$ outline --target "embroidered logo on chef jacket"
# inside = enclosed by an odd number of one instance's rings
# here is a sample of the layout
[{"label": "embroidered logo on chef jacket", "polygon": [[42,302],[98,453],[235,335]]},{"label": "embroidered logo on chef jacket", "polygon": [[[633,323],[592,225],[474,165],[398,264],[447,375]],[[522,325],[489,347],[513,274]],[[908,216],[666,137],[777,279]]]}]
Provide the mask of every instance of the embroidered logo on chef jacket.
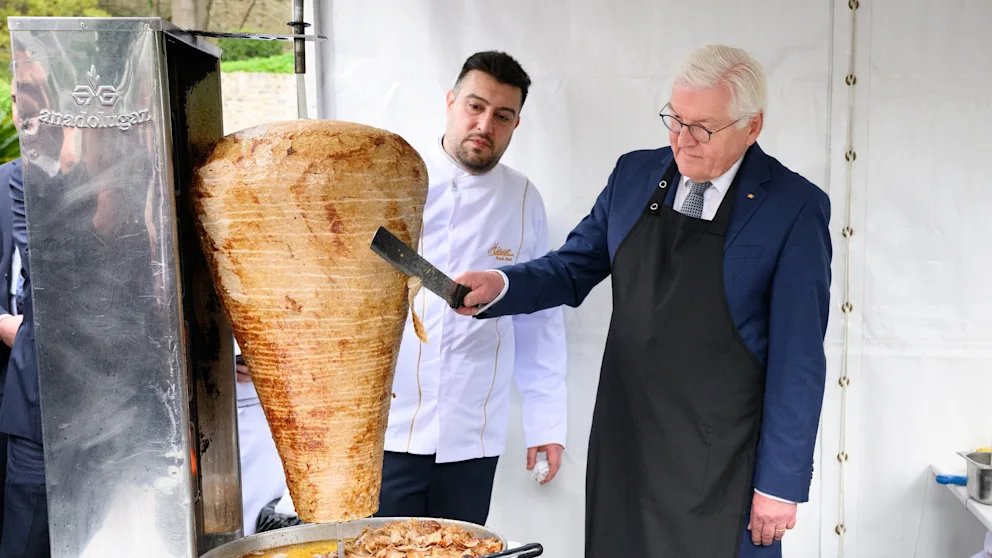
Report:
[{"label": "embroidered logo on chef jacket", "polygon": [[512,262],[514,259],[514,255],[511,249],[502,247],[496,242],[488,251],[488,255],[494,257],[498,261],[507,261]]}]

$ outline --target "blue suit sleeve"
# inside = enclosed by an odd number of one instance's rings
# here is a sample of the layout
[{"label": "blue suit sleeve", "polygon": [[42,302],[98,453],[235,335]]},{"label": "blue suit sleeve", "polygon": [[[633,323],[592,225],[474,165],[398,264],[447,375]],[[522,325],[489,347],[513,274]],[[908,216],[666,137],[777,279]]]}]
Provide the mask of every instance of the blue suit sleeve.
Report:
[{"label": "blue suit sleeve", "polygon": [[614,182],[623,158],[610,177],[607,185],[597,199],[591,211],[569,234],[564,244],[557,250],[529,262],[500,268],[507,276],[510,286],[504,298],[479,317],[492,317],[533,312],[561,305],[578,306],[595,286],[610,274],[611,266],[607,232]]},{"label": "blue suit sleeve", "polygon": [[[0,278],[8,273],[10,263],[13,257],[13,252],[17,250],[16,245],[13,240],[10,224],[12,219],[10,188],[11,176],[18,163],[11,162],[0,165],[0,197],[0,211],[4,211],[5,215],[0,215],[0,228],[2,232],[0,236],[0,262],[8,268],[0,270]],[[8,296],[0,296],[0,313],[7,314],[11,311]],[[9,249],[11,253],[6,253]]]},{"label": "blue suit sleeve", "polygon": [[829,198],[818,190],[801,209],[780,255],[771,284],[768,355],[763,419],[756,459],[754,486],[761,492],[795,502],[807,502],[812,473],[813,455],[824,391],[826,362],[823,345],[829,310],[830,264],[832,252],[828,226],[830,214]]}]

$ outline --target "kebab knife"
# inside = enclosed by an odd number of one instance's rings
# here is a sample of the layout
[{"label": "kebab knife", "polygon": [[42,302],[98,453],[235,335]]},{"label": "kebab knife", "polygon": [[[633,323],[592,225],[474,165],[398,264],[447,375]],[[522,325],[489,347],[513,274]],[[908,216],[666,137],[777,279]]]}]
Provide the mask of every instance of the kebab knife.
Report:
[{"label": "kebab knife", "polygon": [[380,226],[373,237],[370,249],[406,275],[419,278],[423,286],[446,301],[451,308],[457,309],[463,306],[464,299],[471,289],[455,282],[385,228]]}]

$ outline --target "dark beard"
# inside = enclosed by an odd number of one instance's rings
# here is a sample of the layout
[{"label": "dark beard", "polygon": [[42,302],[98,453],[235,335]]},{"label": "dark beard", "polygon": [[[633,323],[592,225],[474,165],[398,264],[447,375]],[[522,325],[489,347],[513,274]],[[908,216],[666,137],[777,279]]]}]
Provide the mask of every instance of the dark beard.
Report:
[{"label": "dark beard", "polygon": [[455,153],[458,161],[465,169],[478,174],[484,173],[494,168],[499,161],[501,155],[494,152],[490,157],[481,159],[473,153],[471,149],[463,145],[459,145]]}]

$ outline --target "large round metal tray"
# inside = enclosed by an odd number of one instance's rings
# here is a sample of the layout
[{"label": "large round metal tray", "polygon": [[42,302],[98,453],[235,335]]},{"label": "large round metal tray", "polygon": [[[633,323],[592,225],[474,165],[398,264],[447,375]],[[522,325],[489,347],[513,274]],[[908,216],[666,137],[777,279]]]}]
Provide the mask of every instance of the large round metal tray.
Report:
[{"label": "large round metal tray", "polygon": [[[284,546],[302,543],[335,540],[338,536],[338,524],[306,524],[255,534],[223,545],[203,554],[200,558],[240,558],[250,552],[269,550]],[[382,517],[384,518],[370,518],[341,523],[340,536],[346,539],[357,537],[367,527],[379,527],[387,523],[410,520],[410,518]],[[430,518],[412,518],[427,521],[436,521],[446,526],[458,526],[478,537],[496,537],[506,550],[507,541],[502,535],[485,527],[476,524],[454,520]]]}]

